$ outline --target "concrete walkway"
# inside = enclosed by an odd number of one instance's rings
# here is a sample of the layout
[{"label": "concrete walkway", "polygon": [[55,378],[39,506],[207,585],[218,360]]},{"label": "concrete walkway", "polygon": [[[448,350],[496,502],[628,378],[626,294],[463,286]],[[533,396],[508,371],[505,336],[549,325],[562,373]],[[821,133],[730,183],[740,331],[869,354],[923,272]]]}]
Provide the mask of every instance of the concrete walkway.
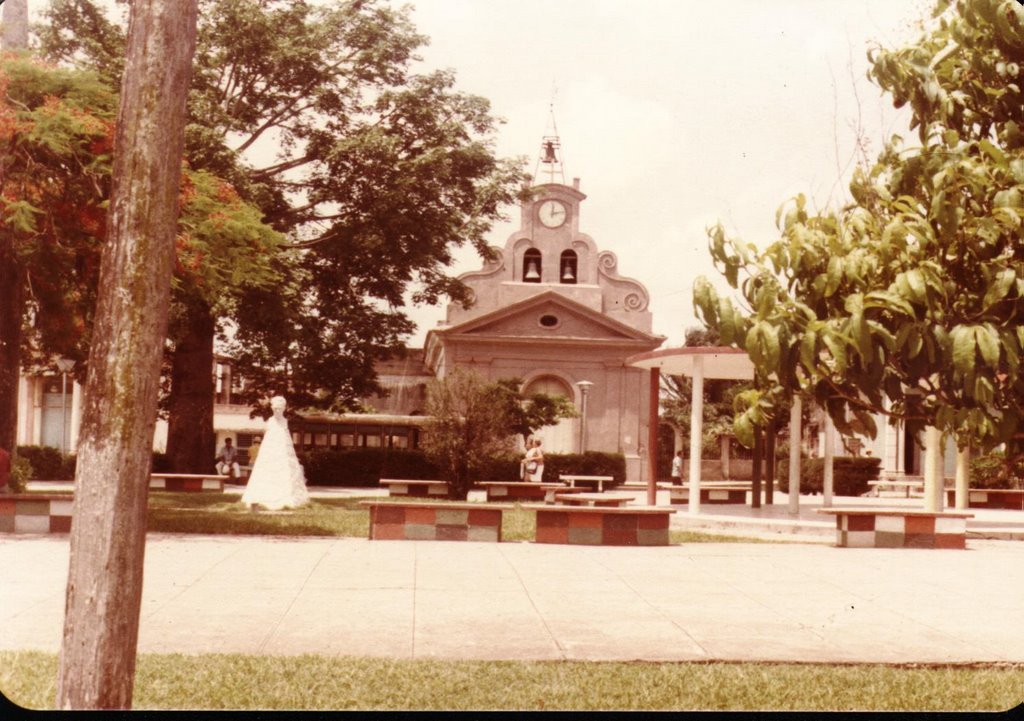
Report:
[{"label": "concrete walkway", "polygon": [[[970,540],[968,550],[840,549],[828,544],[696,543],[656,548],[588,547],[509,543],[369,541],[364,539],[302,539],[154,534],[148,539],[139,647],[141,652],[358,655],[401,658],[648,660],[683,661],[734,660],[909,663],[1024,662],[1024,562],[1024,545],[1014,541]],[[69,549],[67,536],[0,536],[0,649],[59,650]]]}]

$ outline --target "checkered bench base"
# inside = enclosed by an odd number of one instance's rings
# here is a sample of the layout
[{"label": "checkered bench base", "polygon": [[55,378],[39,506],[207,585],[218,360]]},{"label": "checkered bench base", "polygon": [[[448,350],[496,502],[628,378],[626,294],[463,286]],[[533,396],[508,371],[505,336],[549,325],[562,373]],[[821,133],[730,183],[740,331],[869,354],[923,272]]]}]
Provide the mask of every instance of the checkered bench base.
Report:
[{"label": "checkered bench base", "polygon": [[669,516],[675,509],[644,506],[629,507],[543,506],[528,505],[523,507],[536,510],[536,543],[580,545],[624,546],[656,546],[669,544]]},{"label": "checkered bench base", "polygon": [[949,513],[934,513],[919,511],[880,511],[829,509],[822,509],[818,512],[836,515],[837,533],[837,543],[838,547],[881,548],[914,548],[965,549],[966,521],[973,514]]},{"label": "checkered bench base", "polygon": [[69,494],[54,495],[34,494],[13,494],[0,497],[0,533],[69,533],[71,526],[73,496]]},{"label": "checkered bench base", "polygon": [[512,506],[487,505],[466,503],[437,503],[419,502],[403,503],[363,501],[361,505],[369,508],[370,518],[369,539],[374,540],[439,540],[501,542],[502,511]]}]

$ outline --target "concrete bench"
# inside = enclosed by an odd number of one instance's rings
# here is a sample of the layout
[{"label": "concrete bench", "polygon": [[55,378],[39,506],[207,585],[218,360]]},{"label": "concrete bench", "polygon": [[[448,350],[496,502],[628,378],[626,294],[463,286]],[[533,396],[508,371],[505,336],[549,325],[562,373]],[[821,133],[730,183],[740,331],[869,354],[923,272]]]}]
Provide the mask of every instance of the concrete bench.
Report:
[{"label": "concrete bench", "polygon": [[[701,482],[699,491],[701,504],[744,504],[747,500],[747,495],[751,490],[751,483],[741,482],[726,483],[720,482],[716,484]],[[690,489],[688,485],[679,486],[672,485],[668,486],[670,504],[677,505],[689,505]]]},{"label": "concrete bench", "polygon": [[903,489],[905,498],[909,498],[912,490],[918,494],[923,494],[924,483],[923,480],[909,480],[881,479],[877,480],[868,481],[873,496],[878,497],[883,490],[894,490]]},{"label": "concrete bench", "polygon": [[542,500],[553,503],[555,493],[569,490],[564,484],[556,483],[517,482],[483,482],[477,485],[485,489],[487,502],[501,501]]},{"label": "concrete bench", "polygon": [[837,547],[882,548],[932,548],[965,549],[966,519],[974,514],[951,512],[933,512],[892,509],[856,509],[830,508],[818,509],[818,513],[835,515],[837,524]]},{"label": "concrete bench", "polygon": [[649,506],[602,507],[529,504],[522,507],[536,512],[536,529],[535,542],[554,544],[617,546],[660,546],[669,544],[669,516],[675,509]]},{"label": "concrete bench", "polygon": [[73,494],[17,493],[0,495],[0,533],[68,533],[71,527]]},{"label": "concrete bench", "polygon": [[554,499],[557,503],[574,506],[613,507],[619,507],[624,506],[636,498],[634,494],[628,493],[614,493],[610,492],[600,493],[574,492],[576,493],[555,492]]},{"label": "concrete bench", "polygon": [[448,487],[446,481],[430,480],[381,479],[379,482],[381,486],[386,486],[390,496],[427,497],[445,498],[448,494]]},{"label": "concrete bench", "polygon": [[401,502],[363,501],[359,504],[368,508],[370,518],[369,539],[374,540],[441,540],[501,542],[502,512],[513,507],[508,505],[468,503]]},{"label": "concrete bench", "polygon": [[196,492],[207,491],[224,492],[224,482],[229,480],[231,476],[223,475],[164,473],[153,473],[150,477],[150,489],[179,492]]},{"label": "concrete bench", "polygon": [[612,484],[615,479],[611,476],[572,475],[562,473],[559,477],[560,481],[568,483],[570,487],[575,487],[580,483],[588,485],[592,484],[596,485],[598,492],[603,492],[603,488],[605,484]]},{"label": "concrete bench", "polygon": [[[984,508],[993,509],[1024,510],[1024,489],[969,489],[967,494],[968,508]],[[955,490],[947,490],[947,505],[952,508],[955,504]]]}]

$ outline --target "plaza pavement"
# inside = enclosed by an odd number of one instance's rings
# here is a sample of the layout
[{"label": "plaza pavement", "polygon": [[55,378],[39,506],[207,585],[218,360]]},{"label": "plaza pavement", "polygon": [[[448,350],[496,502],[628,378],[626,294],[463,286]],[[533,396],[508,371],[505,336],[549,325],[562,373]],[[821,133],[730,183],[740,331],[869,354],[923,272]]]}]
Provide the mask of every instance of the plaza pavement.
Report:
[{"label": "plaza pavement", "polygon": [[[808,543],[690,543],[666,547],[590,547],[502,542],[371,541],[364,539],[149,535],[138,648],[143,652],[358,655],[400,658],[582,660],[875,662],[886,663],[1024,663],[1024,562],[1024,543],[969,537],[967,550],[834,548],[834,522],[807,514],[807,521],[828,525],[809,531],[786,513],[784,494],[769,513],[781,524],[743,527],[750,537],[800,538]],[[68,536],[0,536],[0,649],[59,650],[69,549]],[[997,526],[1024,525],[1024,512],[988,511]],[[707,516],[728,519],[730,511],[704,506]],[[683,510],[673,516],[673,527],[687,526],[688,514]]]}]

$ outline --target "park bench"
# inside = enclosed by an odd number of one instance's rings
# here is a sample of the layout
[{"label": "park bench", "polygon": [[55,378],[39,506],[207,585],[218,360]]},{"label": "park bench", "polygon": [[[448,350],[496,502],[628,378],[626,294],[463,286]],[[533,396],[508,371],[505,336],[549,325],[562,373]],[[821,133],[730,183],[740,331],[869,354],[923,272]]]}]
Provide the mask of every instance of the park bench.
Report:
[{"label": "park bench", "polygon": [[536,512],[536,529],[535,542],[554,544],[615,546],[648,546],[669,545],[669,516],[675,509],[652,506],[595,507],[591,506],[548,505],[528,504],[522,507]]},{"label": "park bench", "polygon": [[554,492],[554,500],[558,503],[574,506],[615,507],[624,506],[636,498],[634,494],[628,493],[615,493],[609,492],[599,493],[577,492]]},{"label": "park bench", "polygon": [[361,501],[360,505],[368,508],[370,520],[369,536],[370,540],[444,540],[501,542],[502,511],[512,509],[510,505],[472,503],[415,501],[404,502],[378,501]]},{"label": "park bench", "polygon": [[429,480],[381,479],[379,482],[381,486],[386,486],[390,496],[427,497],[448,497],[448,486],[445,481]]},{"label": "park bench", "polygon": [[818,509],[818,513],[835,515],[837,527],[837,547],[882,548],[934,548],[965,549],[966,519],[974,514],[951,512],[933,512],[895,509],[830,508]]},{"label": "park bench", "polygon": [[[993,509],[1024,510],[1024,489],[969,489],[967,494],[968,508],[984,508]],[[951,507],[955,505],[955,490],[947,490],[947,505]]]},{"label": "park bench", "polygon": [[[751,490],[752,486],[751,482],[739,481],[701,481],[700,486],[700,500],[702,504],[746,504],[747,495]],[[690,492],[689,483],[682,485],[663,484],[658,487],[669,491],[670,504],[677,505],[689,504]]]},{"label": "park bench", "polygon": [[568,483],[570,487],[574,488],[579,484],[583,484],[588,485],[592,484],[596,485],[598,492],[603,492],[604,488],[604,484],[612,484],[614,480],[613,476],[578,475],[560,474],[559,479],[563,482]]},{"label": "park bench", "polygon": [[71,525],[73,494],[16,493],[0,495],[0,533],[66,533],[70,531]]},{"label": "park bench", "polygon": [[571,490],[563,484],[559,483],[515,482],[480,482],[479,486],[485,489],[487,502],[502,501],[521,501],[542,500],[546,502],[554,502],[554,493]]},{"label": "park bench", "polygon": [[223,492],[225,482],[231,476],[223,475],[195,474],[165,473],[152,473],[150,477],[150,490],[158,490],[192,492],[210,491]]},{"label": "park bench", "polygon": [[877,498],[883,490],[894,490],[903,489],[906,498],[910,498],[912,490],[917,494],[923,494],[924,484],[923,479],[880,479],[867,482],[871,489],[870,494]]}]

